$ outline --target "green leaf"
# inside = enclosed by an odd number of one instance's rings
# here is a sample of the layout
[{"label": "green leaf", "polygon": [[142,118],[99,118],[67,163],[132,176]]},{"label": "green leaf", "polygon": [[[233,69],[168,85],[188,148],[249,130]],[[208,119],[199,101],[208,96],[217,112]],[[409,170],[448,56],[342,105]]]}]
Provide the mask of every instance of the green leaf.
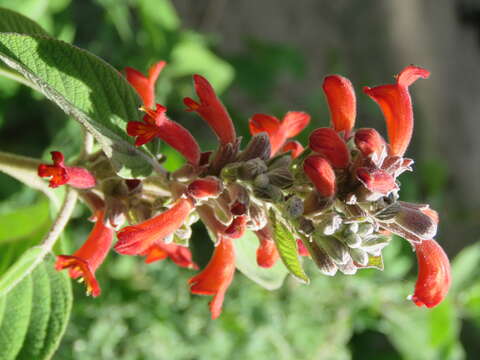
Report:
[{"label": "green leaf", "polygon": [[382,271],[384,270],[384,266],[382,254],[378,256],[368,255],[368,262],[365,268],[374,268]]},{"label": "green leaf", "polygon": [[45,223],[49,221],[49,202],[44,200],[33,205],[18,209],[7,214],[0,214],[0,243],[5,242],[10,242],[27,236],[37,231],[41,227],[43,228]]},{"label": "green leaf", "polygon": [[286,225],[281,220],[277,219],[274,210],[270,210],[270,218],[273,230],[275,243],[278,251],[283,262],[286,267],[295,278],[304,283],[309,283],[309,278],[305,273],[301,264],[300,261],[297,249],[296,239]]},{"label": "green leaf", "polygon": [[288,272],[282,262],[277,262],[272,268],[263,268],[259,266],[256,261],[256,252],[259,242],[255,234],[251,231],[247,231],[242,238],[235,240],[236,260],[237,269],[250,279],[268,290],[274,290],[281,287]]},{"label": "green leaf", "polygon": [[21,281],[11,292],[0,297],[0,359],[4,360],[17,359],[39,359],[49,359],[58,346],[67,325],[72,303],[72,297],[70,280],[65,272],[58,272],[54,270],[54,257],[48,256],[46,261],[37,266],[35,270]]},{"label": "green leaf", "polygon": [[23,34],[35,34],[48,36],[49,34],[39,25],[34,21],[23,15],[22,15],[17,12],[4,8],[0,8],[0,32],[11,32]]},{"label": "green leaf", "polygon": [[36,35],[25,35],[2,33],[0,37],[0,59],[7,65],[20,73],[37,86],[44,95],[55,103],[68,115],[80,122],[97,140],[120,176],[130,178],[148,176],[157,162],[145,147],[139,149],[133,145],[133,138],[125,134],[127,122],[140,120],[139,106],[141,102],[135,91],[118,71],[102,60],[89,52],[55,39]]}]

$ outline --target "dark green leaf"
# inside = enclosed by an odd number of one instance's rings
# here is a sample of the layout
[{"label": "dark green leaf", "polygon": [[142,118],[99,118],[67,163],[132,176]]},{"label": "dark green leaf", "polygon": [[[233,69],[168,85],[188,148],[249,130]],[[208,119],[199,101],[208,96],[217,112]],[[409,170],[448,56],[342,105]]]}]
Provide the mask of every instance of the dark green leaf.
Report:
[{"label": "dark green leaf", "polygon": [[259,266],[256,261],[256,252],[259,242],[255,234],[251,231],[247,231],[242,238],[235,240],[236,260],[237,269],[250,279],[268,290],[274,290],[279,288],[282,286],[284,279],[288,272],[284,265],[279,260],[272,268],[263,268]]},{"label": "dark green leaf", "polygon": [[16,33],[25,34],[49,35],[42,27],[32,20],[22,15],[17,12],[4,8],[0,8],[0,32],[12,32]]},{"label": "dark green leaf", "polygon": [[118,71],[102,60],[88,52],[58,40],[42,36],[1,33],[0,38],[0,59],[7,65],[20,73],[29,80],[47,97],[58,105],[65,113],[79,121],[88,131],[92,133],[112,162],[115,169],[122,176],[131,178],[149,175],[156,161],[146,149],[133,146],[133,138],[125,134],[127,122],[141,119],[138,109],[141,102],[135,91]]},{"label": "dark green leaf", "polygon": [[288,228],[281,220],[277,219],[275,212],[271,209],[270,214],[270,218],[274,234],[274,239],[281,258],[286,267],[294,277],[304,283],[308,283],[309,279],[305,273],[301,264],[297,250],[296,239]]},{"label": "dark green leaf", "polygon": [[[27,276],[5,295],[0,296],[0,359],[5,360],[15,359],[36,360],[49,359],[57,347],[66,327],[71,309],[72,299],[70,280],[65,272],[55,272],[54,267],[54,258],[50,255],[45,261],[35,268],[33,272]],[[2,276],[0,282],[4,281]]]}]

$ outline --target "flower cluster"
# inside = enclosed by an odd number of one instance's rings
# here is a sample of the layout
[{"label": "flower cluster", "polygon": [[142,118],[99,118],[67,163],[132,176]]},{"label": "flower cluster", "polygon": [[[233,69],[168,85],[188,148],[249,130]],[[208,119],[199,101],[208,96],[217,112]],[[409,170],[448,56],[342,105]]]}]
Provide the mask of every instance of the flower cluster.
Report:
[{"label": "flower cluster", "polygon": [[[428,205],[408,203],[399,200],[399,175],[410,170],[414,160],[404,157],[413,132],[413,110],[408,88],[419,78],[428,78],[429,71],[409,65],[396,78],[396,83],[363,89],[378,104],[386,118],[388,142],[373,128],[354,129],[356,114],[356,98],[350,80],[338,75],[325,77],[323,87],[331,114],[331,126],[317,129],[310,134],[307,148],[292,139],[310,124],[310,116],[304,112],[290,111],[281,120],[268,114],[255,114],[248,120],[252,138],[242,150],[230,116],[208,81],[197,74],[193,79],[198,101],[188,98],[183,99],[188,111],[195,112],[207,122],[219,140],[219,147],[213,152],[203,152],[190,132],[167,116],[167,107],[155,103],[155,83],[166,62],[158,62],[151,67],[147,76],[131,68],[126,69],[127,79],[142,98],[143,121],[129,121],[126,131],[139,147],[158,137],[181,154],[187,161],[183,167],[161,179],[155,176],[142,180],[122,180],[94,165],[103,161],[101,154],[94,159],[90,170],[65,166],[61,153],[52,153],[54,165],[39,165],[39,176],[52,176],[51,185],[69,184],[80,189],[95,215],[96,223],[91,234],[83,246],[71,256],[59,255],[56,266],[58,270],[68,268],[71,278],[83,277],[87,285],[87,292],[96,297],[101,292],[94,274],[108,253],[116,230],[117,241],[113,248],[119,254],[144,256],[148,263],[169,257],[180,266],[198,270],[188,247],[192,224],[199,219],[206,226],[216,246],[207,266],[188,281],[193,294],[213,296],[210,306],[213,319],[220,315],[225,294],[235,275],[235,241],[249,231],[257,235],[259,242],[256,260],[259,266],[269,269],[281,259],[287,264],[287,257],[309,256],[325,275],[334,275],[337,271],[354,275],[358,269],[382,266],[382,250],[390,241],[390,234],[396,234],[406,239],[417,253],[419,274],[412,300],[418,306],[432,307],[441,302],[447,293],[451,282],[449,261],[442,249],[433,238],[437,232],[438,216]],[[280,246],[275,222],[280,222],[294,241],[295,254],[285,254]],[[119,229],[126,217],[131,225]]]}]

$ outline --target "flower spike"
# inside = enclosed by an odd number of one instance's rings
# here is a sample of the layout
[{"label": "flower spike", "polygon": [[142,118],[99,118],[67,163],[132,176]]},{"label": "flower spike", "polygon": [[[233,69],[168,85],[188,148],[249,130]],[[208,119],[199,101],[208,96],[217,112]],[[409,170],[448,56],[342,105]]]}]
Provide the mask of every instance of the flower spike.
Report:
[{"label": "flower spike", "polygon": [[189,131],[179,124],[169,119],[166,114],[166,108],[158,103],[155,110],[145,109],[146,114],[144,117],[144,122],[129,122],[127,125],[127,133],[131,136],[137,136],[135,145],[140,146],[152,140],[156,137],[160,138],[180,153],[191,163],[197,165],[200,160],[200,148],[195,139]]},{"label": "flower spike", "polygon": [[233,241],[225,237],[220,237],[219,241],[208,264],[200,273],[193,277],[188,282],[190,285],[190,289],[193,294],[215,296],[210,303],[210,307],[212,319],[216,319],[221,314],[223,302],[225,294],[233,279],[235,271],[235,251]]},{"label": "flower spike", "polygon": [[395,84],[384,85],[371,88],[365,86],[364,92],[377,102],[381,109],[386,120],[387,130],[390,146],[389,155],[396,156],[403,156],[410,142],[413,131],[413,124],[414,120],[413,115],[412,103],[408,88],[414,82],[420,78],[428,78],[430,74],[428,70],[411,65],[407,67],[397,76],[397,80]]},{"label": "flower spike", "polygon": [[330,161],[331,165],[335,168],[345,168],[348,166],[350,159],[349,151],[344,141],[335,130],[328,128],[319,128],[312,132],[309,138],[309,145],[312,150],[322,155]]},{"label": "flower spike", "polygon": [[95,213],[96,219],[96,223],[91,233],[86,241],[79,250],[70,256],[66,255],[59,255],[54,268],[59,271],[69,267],[69,274],[71,278],[76,279],[82,277],[85,281],[87,288],[87,293],[95,297],[100,295],[101,290],[95,276],[95,272],[105,259],[109,251],[113,238],[114,230],[104,224],[104,210]]},{"label": "flower spike", "polygon": [[434,239],[429,240],[425,240],[420,243],[414,243],[417,256],[419,271],[414,294],[411,299],[416,305],[420,307],[424,305],[429,308],[435,307],[444,299],[447,294],[451,284],[451,277],[450,264],[447,256],[439,244]]},{"label": "flower spike", "polygon": [[171,208],[157,216],[137,225],[128,226],[122,229],[117,233],[118,241],[114,248],[119,254],[134,255],[139,255],[143,254],[152,246],[157,242],[172,234],[183,224],[193,207],[193,201],[187,198],[181,198]]},{"label": "flower spike", "polygon": [[351,82],[346,78],[339,75],[326,76],[323,83],[323,87],[327,100],[331,115],[332,126],[335,131],[339,132],[344,131],[344,138],[348,139],[349,135],[355,124],[356,112],[356,96]]},{"label": "flower spike", "polygon": [[188,97],[184,98],[184,104],[188,107],[187,111],[195,111],[208,123],[219,139],[222,144],[233,143],[235,142],[236,136],[235,129],[232,121],[227,111],[215,92],[210,83],[203,77],[199,75],[193,75],[195,89],[200,101],[199,103]]},{"label": "flower spike", "polygon": [[159,61],[150,67],[147,77],[137,70],[129,67],[126,67],[125,69],[127,81],[133,86],[142,99],[145,107],[149,108],[153,108],[155,104],[155,84],[161,71],[162,71],[166,64],[166,61]]},{"label": "flower spike", "polygon": [[287,139],[291,138],[299,134],[310,122],[310,115],[303,112],[291,111],[286,113],[286,114],[281,122],[277,117],[264,114],[256,114],[252,116],[249,121],[249,126],[251,134],[254,135],[264,132],[268,134],[271,146],[271,156],[273,157],[284,145]]},{"label": "flower spike", "polygon": [[49,184],[50,187],[55,188],[61,185],[67,184],[78,189],[86,189],[94,187],[96,183],[95,177],[86,169],[78,167],[69,167],[64,164],[64,155],[60,152],[54,150],[51,154],[54,165],[40,164],[38,168],[38,176],[43,177],[51,177]]}]

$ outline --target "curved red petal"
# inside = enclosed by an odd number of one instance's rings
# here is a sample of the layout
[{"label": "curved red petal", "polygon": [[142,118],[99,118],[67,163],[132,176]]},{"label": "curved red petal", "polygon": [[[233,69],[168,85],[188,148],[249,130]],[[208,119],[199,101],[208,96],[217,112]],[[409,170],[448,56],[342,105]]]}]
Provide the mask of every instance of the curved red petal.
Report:
[{"label": "curved red petal", "polygon": [[304,147],[297,141],[288,141],[282,148],[282,152],[286,152],[291,151],[291,154],[292,158],[296,158],[297,157],[304,151]]},{"label": "curved red petal", "polygon": [[425,240],[420,243],[414,243],[417,256],[419,271],[414,294],[411,300],[418,306],[425,306],[429,308],[436,306],[444,299],[448,292],[451,284],[451,275],[450,264],[447,256],[441,247],[434,239],[430,240]]},{"label": "curved red petal", "polygon": [[66,169],[69,179],[66,184],[79,189],[86,189],[90,188],[95,187],[96,183],[95,177],[86,169],[78,167],[66,167]]},{"label": "curved red petal", "polygon": [[233,123],[227,111],[215,92],[210,83],[203,77],[199,75],[194,75],[193,78],[196,92],[200,100],[200,104],[197,103],[189,98],[185,98],[184,102],[191,111],[196,111],[208,123],[219,139],[222,144],[230,143],[234,143],[236,139],[236,135]]},{"label": "curved red petal", "polygon": [[333,128],[319,128],[312,132],[309,138],[309,145],[312,150],[322,155],[329,160],[334,168],[345,168],[348,166],[350,159],[349,151],[344,141]]},{"label": "curved red petal", "polygon": [[323,89],[325,93],[330,111],[333,129],[338,132],[343,131],[345,132],[345,138],[348,138],[350,132],[354,127],[356,115],[356,96],[351,82],[346,78],[339,75],[332,75],[326,77],[323,83]]},{"label": "curved red petal", "polygon": [[268,135],[271,147],[271,155],[273,156],[281,147],[284,143],[287,138],[285,132],[281,126],[280,120],[273,116],[265,114],[254,114],[249,120],[249,127],[251,135],[255,135],[262,132],[266,132]]},{"label": "curved red petal", "polygon": [[131,136],[136,136],[137,138],[135,142],[135,146],[140,146],[145,144],[157,137],[158,133],[158,128],[154,125],[148,123],[132,121],[127,124],[127,134]]},{"label": "curved red petal", "polygon": [[398,186],[395,181],[392,175],[383,170],[379,169],[370,169],[363,167],[356,169],[356,174],[357,178],[366,188],[372,192],[377,193],[384,195],[388,195],[392,191],[398,188]]},{"label": "curved red petal", "polygon": [[333,169],[329,162],[321,156],[315,155],[309,157],[305,160],[303,165],[305,173],[309,178],[312,182],[317,190],[322,196],[326,197],[330,197],[335,193],[336,189],[335,178],[335,174]]},{"label": "curved red petal", "polygon": [[198,274],[189,280],[190,290],[193,294],[206,295],[215,295],[210,304],[210,308],[213,319],[217,318],[221,312],[225,293],[233,280],[235,269],[235,252],[234,245],[232,240],[221,236],[219,242],[215,248],[211,259],[206,267]]},{"label": "curved red petal", "polygon": [[377,102],[383,113],[386,121],[388,137],[390,144],[390,150],[389,154],[393,156],[403,156],[410,142],[413,131],[413,124],[414,120],[413,115],[412,103],[408,88],[413,82],[419,78],[427,78],[429,74],[428,70],[413,66],[409,66],[402,71],[397,77],[397,83],[395,84],[378,86],[373,88],[365,87],[364,92]]},{"label": "curved red petal", "polygon": [[203,178],[195,180],[187,186],[187,192],[188,195],[198,199],[218,196],[222,190],[222,183],[217,178],[213,177],[206,177],[208,178]]},{"label": "curved red petal", "polygon": [[279,254],[277,249],[270,229],[268,225],[262,229],[255,232],[260,242],[259,246],[257,249],[256,254],[257,264],[261,267],[265,268],[269,268],[273,267],[279,258]]},{"label": "curved red petal", "polygon": [[362,154],[366,157],[370,156],[372,154],[376,154],[378,160],[386,147],[385,141],[381,135],[374,129],[370,128],[356,130],[354,140],[356,146]]},{"label": "curved red petal", "polygon": [[284,117],[281,125],[287,139],[288,138],[295,137],[306,127],[307,127],[310,121],[310,115],[304,112],[290,111]]},{"label": "curved red petal", "polygon": [[134,255],[138,255],[142,254],[156,242],[154,241],[160,241],[177,230],[183,224],[193,207],[192,200],[182,198],[175,203],[171,208],[160,214],[142,223],[136,225],[128,226],[122,229],[117,233],[118,241],[114,248],[119,254]]},{"label": "curved red petal", "polygon": [[84,279],[87,290],[87,294],[91,294],[94,298],[101,294],[101,290],[97,280],[96,279],[93,271],[87,261],[83,259],[73,256],[62,255],[58,255],[56,260],[55,269],[58,271],[68,268],[70,269],[69,274],[71,278],[76,279],[80,277]]}]

